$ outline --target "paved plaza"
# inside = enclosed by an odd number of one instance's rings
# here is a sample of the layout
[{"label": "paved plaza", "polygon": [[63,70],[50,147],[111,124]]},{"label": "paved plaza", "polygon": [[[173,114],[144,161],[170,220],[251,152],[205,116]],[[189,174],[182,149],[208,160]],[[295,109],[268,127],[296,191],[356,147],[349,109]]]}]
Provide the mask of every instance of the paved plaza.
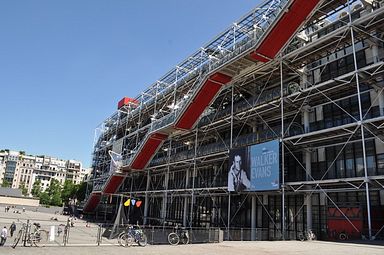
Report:
[{"label": "paved plaza", "polygon": [[255,255],[260,255],[264,254],[273,255],[298,255],[302,254],[321,255],[325,255],[329,254],[336,255],[356,255],[384,255],[384,247],[379,245],[342,244],[338,243],[322,242],[318,241],[312,242],[288,241],[260,241],[258,242],[227,242],[211,244],[195,244],[175,246],[165,245],[149,245],[145,247],[140,247],[136,246],[130,247],[122,247],[109,245],[86,247],[88,246],[72,247],[45,247],[41,248],[17,247],[13,249],[10,247],[0,247],[0,254],[25,255],[46,255],[51,254],[60,255],[77,254],[75,255],[102,254],[114,255],[129,254],[146,255],[153,254],[176,255],[184,254],[189,255],[198,255],[202,254],[207,255],[211,254],[230,255],[250,254]]},{"label": "paved plaza", "polygon": [[[316,241],[266,241],[244,242],[229,242],[202,244],[194,244],[174,246],[168,245],[149,245],[145,247],[134,246],[130,247],[124,247],[118,246],[116,239],[111,239],[103,238],[100,246],[97,246],[96,240],[98,227],[94,223],[87,227],[85,221],[78,219],[75,222],[75,227],[71,228],[68,246],[62,246],[62,241],[61,236],[56,236],[54,241],[50,242],[47,247],[26,247],[18,246],[14,249],[9,246],[14,239],[9,237],[4,247],[0,247],[0,255],[4,254],[11,255],[44,255],[53,254],[62,255],[74,254],[78,255],[95,254],[121,255],[122,253],[127,254],[135,254],[139,255],[154,254],[178,255],[183,254],[193,255],[208,254],[232,255],[247,254],[257,255],[265,254],[272,255],[276,254],[293,255],[307,254],[320,255],[328,254],[337,255],[355,255],[372,254],[384,255],[384,246],[382,242],[376,242],[367,244],[343,243]],[[28,219],[32,222],[37,222],[41,223],[43,229],[49,230],[52,226],[56,227],[67,222],[68,216],[56,214],[52,214],[27,210],[24,212],[19,208],[20,213],[4,212],[4,208],[0,206],[0,223],[1,229],[4,225],[8,227],[14,220],[19,228],[22,222],[24,222]],[[58,218],[52,222],[51,217]]]}]

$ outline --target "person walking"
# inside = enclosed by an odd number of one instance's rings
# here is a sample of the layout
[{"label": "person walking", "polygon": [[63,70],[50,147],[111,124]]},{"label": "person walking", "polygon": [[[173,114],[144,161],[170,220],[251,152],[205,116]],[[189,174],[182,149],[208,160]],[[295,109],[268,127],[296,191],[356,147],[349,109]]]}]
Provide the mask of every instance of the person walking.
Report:
[{"label": "person walking", "polygon": [[11,226],[10,227],[10,234],[12,238],[13,236],[13,234],[16,230],[16,226],[15,222],[12,222]]},{"label": "person walking", "polygon": [[1,230],[0,235],[1,239],[0,242],[0,246],[4,246],[5,243],[7,238],[8,232],[6,226],[3,226],[5,227]]}]

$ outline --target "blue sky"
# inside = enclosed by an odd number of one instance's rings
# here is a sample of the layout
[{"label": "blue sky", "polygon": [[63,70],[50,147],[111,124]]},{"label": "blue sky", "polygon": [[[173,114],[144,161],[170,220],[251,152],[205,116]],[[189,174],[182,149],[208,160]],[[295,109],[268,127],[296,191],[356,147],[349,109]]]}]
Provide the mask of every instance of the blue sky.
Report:
[{"label": "blue sky", "polygon": [[0,8],[0,149],[24,150],[30,154],[44,154],[65,159],[74,159],[81,160],[85,166],[90,166],[93,139],[95,127],[116,110],[118,100],[125,96],[134,97],[177,64],[206,43],[258,4],[259,0],[151,0],[130,1],[125,0],[1,0]]}]

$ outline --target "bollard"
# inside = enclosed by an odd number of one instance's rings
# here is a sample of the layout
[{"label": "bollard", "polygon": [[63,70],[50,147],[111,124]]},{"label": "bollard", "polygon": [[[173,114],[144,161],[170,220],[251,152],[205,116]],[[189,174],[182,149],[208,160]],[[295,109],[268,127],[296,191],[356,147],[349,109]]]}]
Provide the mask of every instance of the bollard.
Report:
[{"label": "bollard", "polygon": [[241,235],[240,238],[242,242],[243,240],[243,228],[241,228]]},{"label": "bollard", "polygon": [[100,246],[101,240],[101,230],[102,226],[100,224],[98,228],[97,239],[97,245]]},{"label": "bollard", "polygon": [[49,241],[51,242],[55,241],[55,232],[56,234],[55,230],[55,226],[51,226],[50,228],[49,237]]},{"label": "bollard", "polygon": [[65,247],[68,242],[69,236],[69,228],[70,228],[68,224],[67,224],[64,229],[63,240],[63,244]]},{"label": "bollard", "polygon": [[26,227],[23,238],[23,246],[26,247],[27,237],[28,235],[29,237],[29,220],[28,218],[26,225]]}]

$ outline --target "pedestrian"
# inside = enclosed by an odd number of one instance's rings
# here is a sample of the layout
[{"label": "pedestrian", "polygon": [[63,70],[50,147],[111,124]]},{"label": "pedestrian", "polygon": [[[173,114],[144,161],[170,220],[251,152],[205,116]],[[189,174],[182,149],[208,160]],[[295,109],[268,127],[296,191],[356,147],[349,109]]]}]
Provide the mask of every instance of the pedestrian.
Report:
[{"label": "pedestrian", "polygon": [[15,222],[13,222],[10,227],[10,234],[12,238],[13,236],[13,234],[16,230],[16,226]]},{"label": "pedestrian", "polygon": [[0,246],[3,246],[5,243],[7,238],[8,232],[6,226],[4,226],[4,227],[1,231],[0,235],[1,239],[0,242]]}]

